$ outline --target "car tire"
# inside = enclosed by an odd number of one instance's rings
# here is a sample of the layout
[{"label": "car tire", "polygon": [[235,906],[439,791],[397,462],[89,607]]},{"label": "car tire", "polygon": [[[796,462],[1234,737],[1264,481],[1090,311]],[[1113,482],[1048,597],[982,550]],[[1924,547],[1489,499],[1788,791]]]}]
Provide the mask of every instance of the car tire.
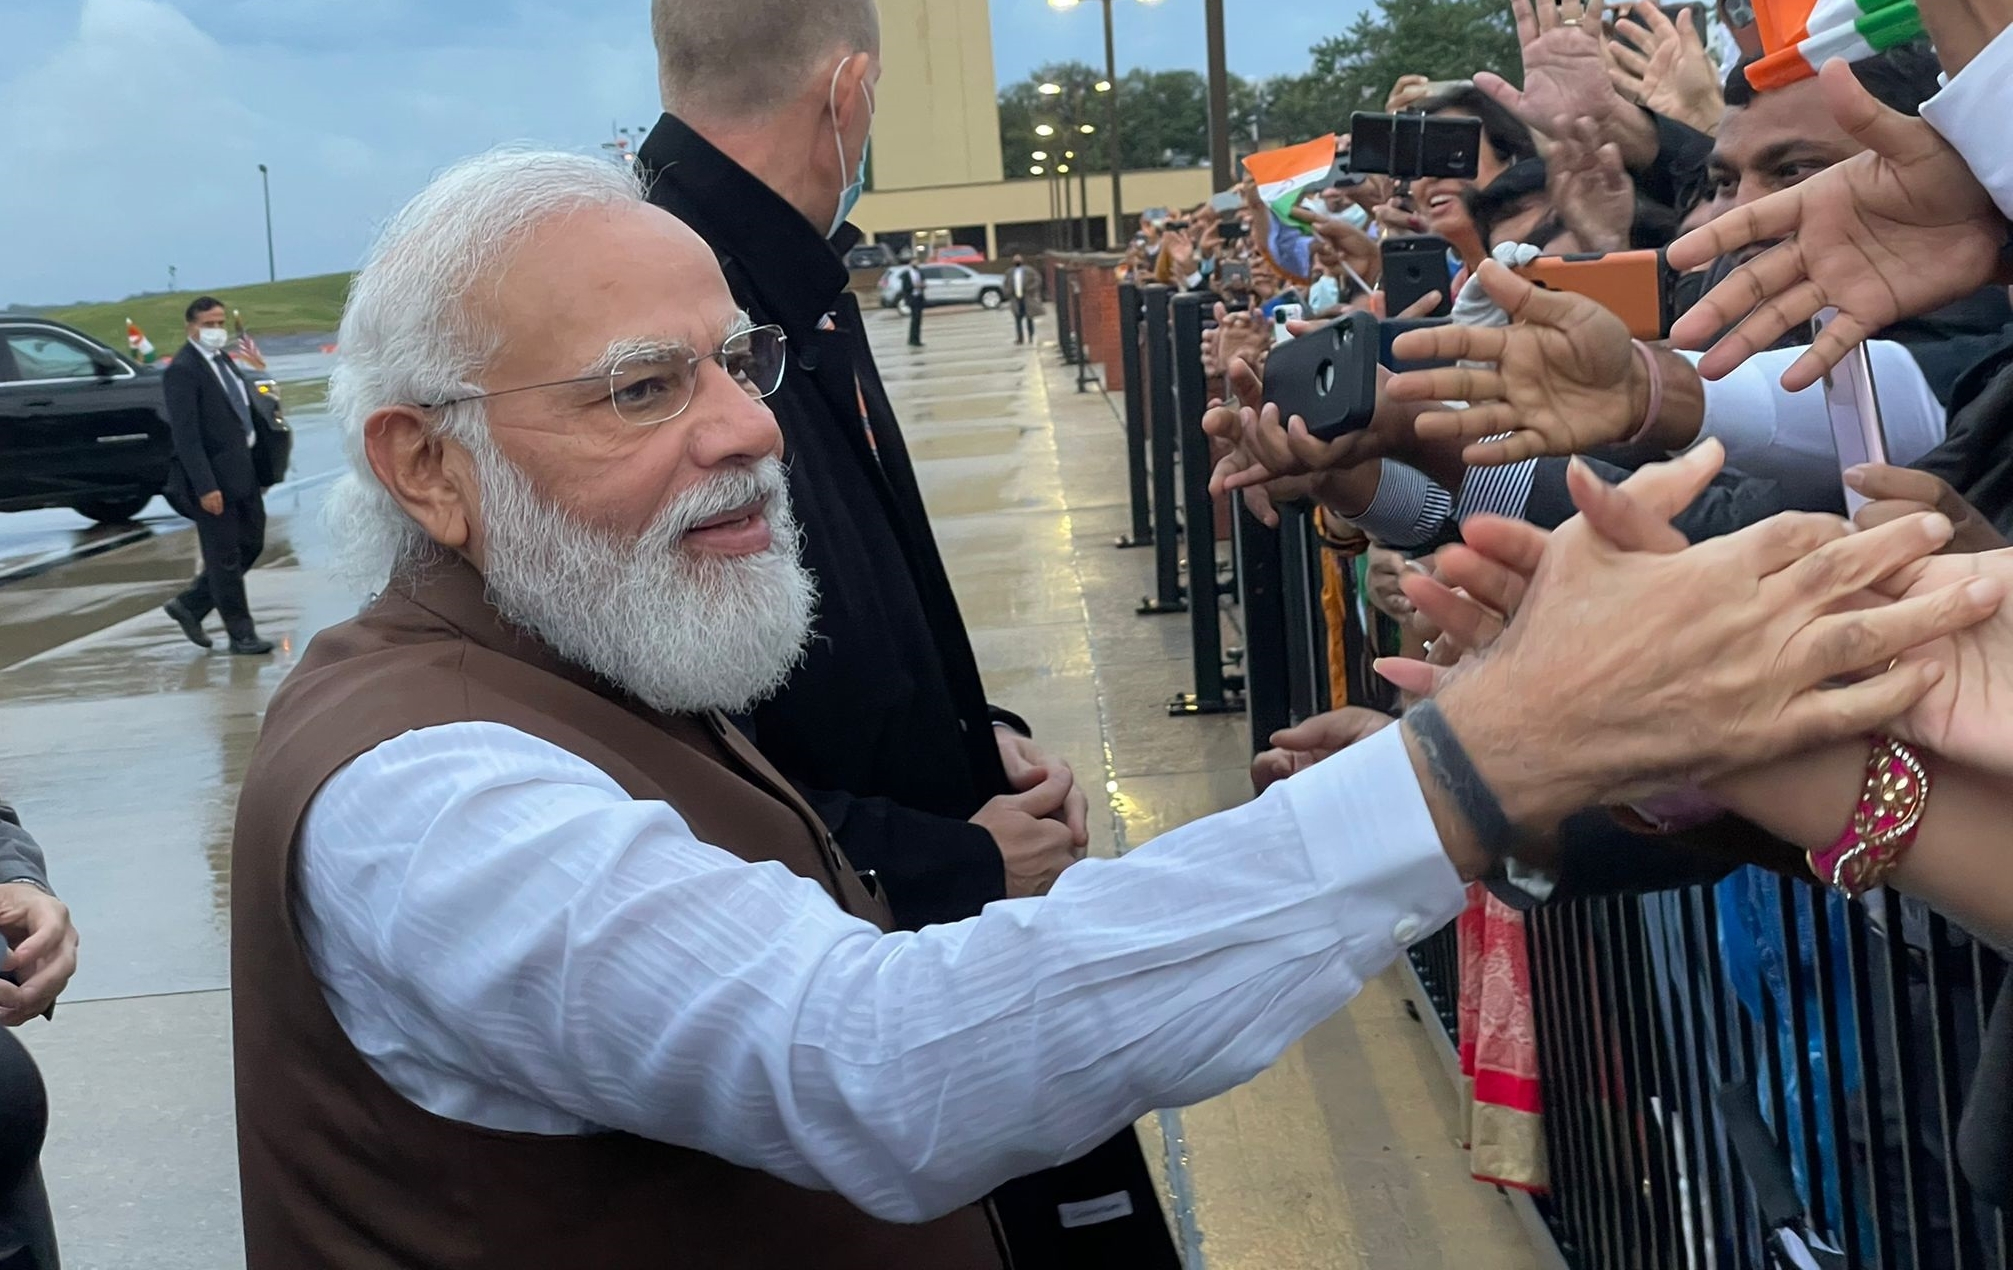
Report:
[{"label": "car tire", "polygon": [[1004,299],[1002,290],[989,288],[981,292],[979,299],[980,306],[989,311],[998,309],[1003,305]]},{"label": "car tire", "polygon": [[122,499],[96,500],[75,505],[74,510],[97,523],[108,525],[130,523],[151,500],[150,496],[133,496]]}]

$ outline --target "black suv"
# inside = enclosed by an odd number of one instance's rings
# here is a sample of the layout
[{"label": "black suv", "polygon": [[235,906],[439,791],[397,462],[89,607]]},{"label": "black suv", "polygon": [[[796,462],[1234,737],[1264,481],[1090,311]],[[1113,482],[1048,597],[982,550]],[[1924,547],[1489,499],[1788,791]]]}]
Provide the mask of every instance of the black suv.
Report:
[{"label": "black suv", "polygon": [[[164,488],[172,446],[166,413],[162,369],[139,365],[72,327],[40,318],[0,317],[0,512],[65,507],[105,524],[128,521]],[[293,444],[273,380],[245,376],[273,484],[283,478]]]}]

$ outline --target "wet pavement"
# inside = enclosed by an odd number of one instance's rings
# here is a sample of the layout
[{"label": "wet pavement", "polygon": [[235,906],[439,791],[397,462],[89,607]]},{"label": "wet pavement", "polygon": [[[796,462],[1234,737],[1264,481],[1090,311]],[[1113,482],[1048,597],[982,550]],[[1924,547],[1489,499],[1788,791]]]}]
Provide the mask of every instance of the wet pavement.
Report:
[{"label": "wet pavement", "polygon": [[[273,659],[238,659],[189,646],[157,611],[194,567],[194,536],[160,520],[141,541],[0,587],[0,786],[49,849],[54,883],[74,908],[83,938],[80,971],[55,1020],[21,1029],[50,1086],[54,1120],[44,1162],[69,1265],[97,1270],[166,1270],[241,1265],[231,1113],[227,945],[228,849],[235,794],[266,701],[312,633],[345,617],[354,604],[329,578],[327,544],[315,515],[324,486],[306,461],[270,505],[270,550],[248,585],[263,631],[281,645]],[[1122,433],[1101,394],[1077,395],[1053,348],[1015,348],[1009,316],[932,310],[920,353],[901,347],[905,321],[874,314],[869,323],[994,702],[1021,712],[1105,799],[1093,802],[1094,850],[1107,855],[1248,796],[1242,718],[1167,719],[1164,700],[1189,686],[1186,618],[1138,618],[1132,608],[1150,585],[1150,557],[1110,547],[1126,521]],[[1452,1092],[1388,975],[1251,1085],[1205,1105],[1141,1122],[1163,1177],[1194,1270],[1534,1265],[1514,1218],[1493,1193],[1467,1180]],[[325,465],[337,454],[327,420],[297,419],[304,455]]]}]

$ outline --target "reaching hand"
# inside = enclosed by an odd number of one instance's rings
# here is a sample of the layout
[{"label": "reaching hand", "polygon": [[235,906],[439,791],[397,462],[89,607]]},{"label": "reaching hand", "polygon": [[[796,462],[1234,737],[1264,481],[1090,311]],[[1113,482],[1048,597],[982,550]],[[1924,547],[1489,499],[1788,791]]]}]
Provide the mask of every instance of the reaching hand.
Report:
[{"label": "reaching hand", "polygon": [[[1901,662],[1937,668],[1942,674],[1925,696],[1889,727],[1893,734],[1956,761],[2007,776],[2013,776],[2013,605],[2002,605],[1988,621],[1904,653]],[[1968,583],[1996,587],[2002,595],[2013,582],[2013,549],[1981,553],[1939,556],[1920,562],[1896,575],[1882,589],[1891,596],[1910,599]]]},{"label": "reaching hand", "polygon": [[1395,722],[1394,718],[1381,712],[1360,707],[1349,706],[1312,717],[1297,725],[1274,733],[1269,740],[1272,748],[1258,754],[1251,766],[1251,776],[1255,791],[1261,794],[1272,784],[1309,767],[1363,740]]},{"label": "reaching hand", "polygon": [[1683,272],[1753,243],[1782,240],[1732,273],[1672,326],[1673,340],[1682,346],[1697,347],[1737,319],[1741,323],[1698,363],[1705,378],[1717,379],[1826,306],[1840,312],[1782,377],[1783,388],[1794,392],[1815,383],[1854,346],[1883,327],[1952,302],[1991,282],[2007,237],[2007,223],[1960,156],[1927,122],[1892,111],[1868,94],[1845,63],[1835,62],[1819,71],[1827,105],[1840,125],[1869,149],[1800,183],[1724,215],[1674,242],[1668,252],[1670,266]]},{"label": "reaching hand", "polygon": [[1189,233],[1184,230],[1171,230],[1162,236],[1162,250],[1169,253],[1179,276],[1185,277],[1194,272],[1196,265],[1196,251]]},{"label": "reaching hand", "polygon": [[79,938],[66,905],[36,887],[25,883],[0,884],[0,932],[12,950],[0,964],[19,984],[0,981],[0,1025],[16,1027],[46,1012],[76,972]]},{"label": "reaching hand", "polygon": [[1427,98],[1426,87],[1430,81],[1424,74],[1405,74],[1397,80],[1387,97],[1384,112],[1392,114],[1398,113]]},{"label": "reaching hand", "polygon": [[1373,287],[1377,284],[1381,270],[1381,254],[1376,242],[1366,233],[1337,216],[1309,211],[1306,215],[1315,232],[1359,278]]},{"label": "reaching hand", "polygon": [[1724,109],[1720,76],[1703,44],[1688,7],[1675,24],[1650,0],[1637,0],[1631,10],[1637,21],[1616,21],[1609,51],[1615,61],[1609,72],[1618,89],[1650,110],[1710,135],[1716,135]]},{"label": "reaching hand", "polygon": [[[1514,319],[1510,327],[1441,326],[1405,333],[1394,342],[1393,353],[1403,359],[1457,359],[1493,363],[1493,368],[1458,367],[1408,372],[1391,379],[1386,392],[1395,401],[1466,401],[1466,408],[1433,410],[1420,415],[1415,426],[1420,438],[1468,440],[1462,459],[1473,466],[1501,465],[1541,455],[1568,455],[1629,439],[1640,426],[1648,401],[1648,379],[1623,321],[1593,300],[1569,293],[1543,290],[1492,260],[1478,271],[1479,285]],[[1511,434],[1493,442],[1480,439],[1501,433]]]},{"label": "reaching hand", "polygon": [[1547,139],[1566,137],[1576,121],[1587,120],[1604,129],[1622,124],[1634,108],[1619,95],[1609,76],[1601,42],[1598,0],[1589,9],[1578,0],[1510,0],[1524,59],[1524,88],[1520,90],[1493,72],[1480,72],[1473,77],[1477,87]]},{"label": "reaching hand", "polygon": [[1955,554],[1994,551],[2011,545],[1981,513],[1945,482],[1928,472],[1879,464],[1865,464],[1847,470],[1843,478],[1848,485],[1870,501],[1858,511],[1854,519],[1861,528],[1869,528],[1918,512],[1935,511],[1945,515],[1953,524],[1953,537],[1946,550]]},{"label": "reaching hand", "polygon": [[204,512],[212,516],[221,516],[225,508],[225,501],[221,491],[211,491],[201,496],[199,500],[199,505]]},{"label": "reaching hand", "polygon": [[[1390,454],[1409,452],[1416,440],[1412,424],[1415,410],[1391,401],[1382,389],[1388,373],[1379,368],[1377,404],[1371,426],[1325,441],[1312,436],[1304,419],[1297,415],[1283,421],[1276,405],[1240,405],[1237,409],[1214,412],[1205,421],[1205,431],[1232,446],[1232,457],[1219,464],[1212,476],[1211,493],[1219,496],[1228,491],[1274,482],[1283,477],[1304,477],[1362,465]],[[1240,402],[1260,403],[1264,386],[1257,373],[1242,361],[1231,364],[1228,382]],[[1321,323],[1304,323],[1310,331]],[[1301,333],[1292,323],[1289,330]]]},{"label": "reaching hand", "polygon": [[1546,161],[1548,190],[1553,205],[1567,229],[1575,235],[1583,252],[1623,251],[1629,249],[1636,204],[1636,185],[1627,171],[1618,145],[1600,142],[1598,129],[1590,122],[1580,121],[1555,143]]}]

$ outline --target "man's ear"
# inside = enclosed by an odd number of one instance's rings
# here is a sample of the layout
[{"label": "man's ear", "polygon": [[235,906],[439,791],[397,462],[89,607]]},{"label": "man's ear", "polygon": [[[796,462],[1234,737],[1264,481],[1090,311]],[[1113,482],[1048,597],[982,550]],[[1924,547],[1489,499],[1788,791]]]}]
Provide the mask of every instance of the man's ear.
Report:
[{"label": "man's ear", "polygon": [[850,132],[858,115],[868,110],[868,85],[875,62],[875,55],[867,52],[855,52],[845,59],[842,67],[837,69],[836,92],[833,103],[836,111],[835,118],[842,132]]},{"label": "man's ear", "polygon": [[467,555],[477,532],[479,510],[472,464],[463,446],[432,434],[424,411],[408,405],[389,406],[372,414],[364,423],[364,450],[371,469],[388,493],[435,543]]}]

